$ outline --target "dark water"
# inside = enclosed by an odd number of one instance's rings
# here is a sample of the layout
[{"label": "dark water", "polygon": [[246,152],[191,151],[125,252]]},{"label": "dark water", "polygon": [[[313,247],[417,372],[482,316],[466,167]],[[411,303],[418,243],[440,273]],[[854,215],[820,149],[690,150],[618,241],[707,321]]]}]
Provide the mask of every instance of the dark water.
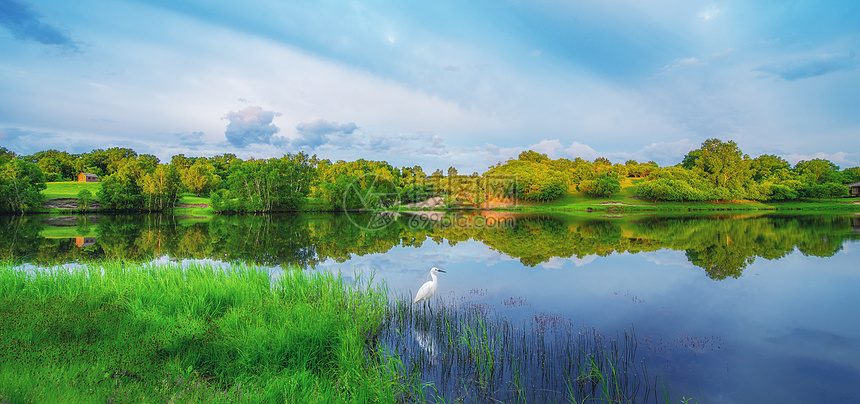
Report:
[{"label": "dark water", "polygon": [[44,216],[0,217],[0,256],[44,267],[104,257],[138,261],[193,260],[248,261],[275,268],[288,265],[343,272],[347,277],[373,273],[396,295],[411,296],[424,281],[431,266],[443,268],[435,305],[457,304],[480,308],[515,323],[539,317],[555,318],[609,335],[634,327],[640,351],[652,370],[663,377],[674,397],[693,397],[697,402],[756,403],[860,402],[860,370],[860,217],[849,215],[789,215],[679,216],[519,215],[500,213],[473,213],[443,216],[426,214],[420,216],[406,214],[385,216],[320,214],[259,216],[216,216],[212,220],[150,215],[49,218]]}]

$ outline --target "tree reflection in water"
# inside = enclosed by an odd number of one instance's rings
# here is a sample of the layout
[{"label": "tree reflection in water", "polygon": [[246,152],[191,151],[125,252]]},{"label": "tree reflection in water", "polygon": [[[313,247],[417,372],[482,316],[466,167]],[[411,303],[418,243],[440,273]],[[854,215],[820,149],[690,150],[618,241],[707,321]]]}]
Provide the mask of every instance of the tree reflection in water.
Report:
[{"label": "tree reflection in water", "polygon": [[[474,239],[532,268],[555,257],[565,258],[609,255],[613,253],[635,253],[665,249],[683,251],[691,263],[702,268],[711,279],[737,278],[757,258],[778,259],[796,250],[807,256],[827,257],[836,254],[846,240],[860,238],[852,226],[856,220],[853,216],[833,215],[686,216],[680,217],[649,216],[609,217],[590,215],[530,215],[495,212],[470,212],[432,215],[397,214],[389,226],[373,230],[362,229],[344,215],[324,213],[265,215],[221,215],[202,221],[164,215],[110,215],[62,220],[45,216],[0,216],[0,258],[49,265],[106,258],[142,261],[168,256],[172,259],[214,259],[252,262],[263,265],[294,265],[310,267],[329,259],[342,263],[352,257],[386,252],[396,246],[419,247],[426,242],[455,244]],[[95,237],[95,242],[75,243],[75,237]],[[57,236],[58,223],[70,229]]]}]

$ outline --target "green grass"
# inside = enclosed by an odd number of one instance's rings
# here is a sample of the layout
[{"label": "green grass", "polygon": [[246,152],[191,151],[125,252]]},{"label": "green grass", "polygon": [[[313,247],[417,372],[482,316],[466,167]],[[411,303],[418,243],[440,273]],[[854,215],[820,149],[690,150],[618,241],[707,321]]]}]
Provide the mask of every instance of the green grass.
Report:
[{"label": "green grass", "polygon": [[267,273],[253,267],[235,266],[225,270],[210,266],[193,266],[183,269],[172,266],[125,265],[121,262],[106,262],[70,272],[60,269],[32,274],[5,263],[0,268],[0,402],[56,403],[63,402],[395,402],[402,387],[394,383],[387,368],[366,356],[367,339],[378,330],[383,319],[386,298],[383,290],[364,284],[345,284],[339,276],[324,273],[310,275],[295,269],[287,270],[280,281],[272,282]]},{"label": "green grass", "polygon": [[[209,220],[215,213],[211,206],[211,201],[210,197],[196,196],[190,193],[181,194],[178,207],[173,210],[174,215],[183,215],[192,217],[194,221],[202,219]],[[184,207],[186,205],[205,205],[205,207],[196,206]]]},{"label": "green grass", "polygon": [[82,190],[87,189],[95,196],[101,188],[101,182],[48,182],[46,184],[47,188],[41,192],[47,199],[70,198],[77,198],[77,194]]}]

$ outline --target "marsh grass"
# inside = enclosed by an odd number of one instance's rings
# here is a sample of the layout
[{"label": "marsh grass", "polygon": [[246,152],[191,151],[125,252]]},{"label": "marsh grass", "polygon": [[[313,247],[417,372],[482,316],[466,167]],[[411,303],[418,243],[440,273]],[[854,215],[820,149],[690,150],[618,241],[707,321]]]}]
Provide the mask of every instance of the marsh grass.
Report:
[{"label": "marsh grass", "polygon": [[386,298],[384,289],[371,287],[372,280],[347,285],[338,275],[287,270],[280,279],[272,281],[268,273],[254,267],[235,265],[225,269],[201,264],[185,267],[107,262],[72,269],[56,268],[43,271],[26,270],[8,263],[0,265],[0,402],[394,402],[403,389],[396,378],[396,360],[373,361],[367,354],[368,341],[383,322]]},{"label": "marsh grass", "polygon": [[[405,296],[389,303],[387,320],[380,334],[379,346],[389,355],[395,355],[402,364],[399,368],[403,379],[424,381],[404,393],[413,403],[429,400],[456,402],[539,402],[609,403],[650,402],[673,402],[665,388],[661,388],[656,378],[649,376],[642,356],[637,356],[638,341],[632,328],[611,336],[589,328],[577,327],[569,320],[557,315],[537,314],[529,321],[515,324],[500,316],[492,316],[480,306],[444,305],[438,298],[430,311],[426,305],[413,305]],[[424,395],[409,394],[418,391]]]}]

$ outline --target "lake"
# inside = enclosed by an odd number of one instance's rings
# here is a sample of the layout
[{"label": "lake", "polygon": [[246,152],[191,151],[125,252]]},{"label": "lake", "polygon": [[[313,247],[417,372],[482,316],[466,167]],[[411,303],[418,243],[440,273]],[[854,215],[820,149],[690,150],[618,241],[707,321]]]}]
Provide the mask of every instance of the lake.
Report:
[{"label": "lake", "polygon": [[13,258],[35,266],[51,266],[102,258],[117,258],[136,261],[248,261],[272,268],[275,275],[286,265],[298,265],[313,270],[340,271],[347,278],[373,275],[376,281],[384,281],[393,296],[412,297],[435,265],[447,272],[439,275],[437,296],[430,300],[430,308],[448,306],[479,308],[490,316],[523,325],[536,319],[557,318],[575,326],[611,336],[634,329],[638,356],[677,398],[690,396],[698,403],[761,403],[858,402],[860,394],[855,385],[860,379],[860,216],[845,214],[730,213],[721,215],[686,215],[520,214],[500,212],[467,212],[453,215],[427,211],[414,214],[305,214],[217,216],[212,219],[158,215],[106,215],[82,217],[1,216],[0,258]]}]

